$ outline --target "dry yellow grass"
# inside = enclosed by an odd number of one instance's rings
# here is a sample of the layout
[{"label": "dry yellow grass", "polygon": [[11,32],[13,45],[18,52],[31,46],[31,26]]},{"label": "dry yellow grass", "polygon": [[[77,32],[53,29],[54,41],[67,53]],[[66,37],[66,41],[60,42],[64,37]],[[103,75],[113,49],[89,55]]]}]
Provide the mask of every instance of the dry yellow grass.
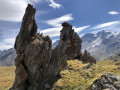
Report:
[{"label": "dry yellow grass", "polygon": [[[69,61],[68,62],[68,68],[60,73],[62,78],[57,81],[54,86],[55,89],[60,90],[89,90],[90,85],[92,84],[94,80],[98,78],[103,74],[107,72],[119,74],[120,76],[120,70],[116,68],[120,67],[118,64],[116,67],[115,63],[117,62],[109,60],[103,61],[97,61],[97,64],[92,67],[93,68],[88,69],[84,69],[82,68],[86,66],[87,65],[89,64],[82,64],[81,61],[75,60],[71,60]],[[0,90],[8,90],[13,84],[15,76],[15,67],[13,66],[9,67],[1,66],[0,69]]]},{"label": "dry yellow grass", "polygon": [[6,90],[11,87],[14,81],[15,75],[15,67],[13,66],[8,67],[2,66],[0,68],[0,90]]},{"label": "dry yellow grass", "polygon": [[90,85],[92,84],[94,80],[99,78],[102,74],[109,72],[111,73],[115,73],[120,75],[120,70],[116,68],[120,66],[116,66],[115,63],[117,62],[109,60],[103,61],[97,61],[97,64],[92,67],[88,69],[83,69],[83,67],[84,67],[89,64],[82,64],[81,61],[75,60],[70,60],[72,61],[68,61],[68,69],[65,70],[61,72],[61,74],[62,78],[57,81],[54,86],[55,89],[58,90],[89,90]]}]

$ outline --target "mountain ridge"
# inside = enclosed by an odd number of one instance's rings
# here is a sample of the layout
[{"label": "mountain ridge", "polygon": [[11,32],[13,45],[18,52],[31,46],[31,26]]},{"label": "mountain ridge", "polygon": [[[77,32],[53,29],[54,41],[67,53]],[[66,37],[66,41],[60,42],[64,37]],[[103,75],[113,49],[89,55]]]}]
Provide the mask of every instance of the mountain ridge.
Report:
[{"label": "mountain ridge", "polygon": [[120,40],[119,36],[120,38],[120,33],[114,32],[103,31],[105,30],[101,31],[95,34],[91,33],[92,34],[87,34],[82,37],[81,36],[83,43],[83,50],[86,49],[98,60],[103,60],[108,58],[113,55],[119,54],[120,50]]},{"label": "mountain ridge", "polygon": [[[114,56],[118,54],[119,54],[120,50],[119,47],[120,49],[119,45],[120,47],[120,33],[107,31],[102,30],[102,31],[97,32],[96,34],[92,33],[88,33],[82,36],[81,38],[83,43],[82,44],[82,51],[84,52],[85,49],[91,53],[91,55],[95,57],[95,59],[99,60],[103,60],[108,58],[112,56]],[[58,40],[54,43],[57,45]]]},{"label": "mountain ridge", "polygon": [[[105,30],[101,31],[95,34],[91,33],[88,33],[82,36],[81,38],[83,43],[82,44],[83,47],[82,48],[83,53],[86,48],[89,52],[90,52],[92,56],[96,58],[97,60],[101,60],[108,59],[109,57],[118,55],[120,51],[119,47],[120,45],[120,33],[114,32],[103,31]],[[14,61],[16,54],[15,55],[15,51],[13,48],[11,49],[0,51],[0,62],[0,66],[5,66],[3,65],[7,66],[14,65]],[[56,42],[52,44],[52,48],[55,48],[59,42],[59,40],[56,41]],[[7,55],[6,57],[3,55],[6,55],[10,50],[12,51],[11,55]],[[4,60],[2,59],[1,61],[1,59],[3,56],[5,57]],[[10,60],[7,59],[10,57]],[[96,42],[100,41],[99,42],[99,43]],[[97,54],[95,53],[98,52]],[[2,54],[3,52],[4,54]],[[11,64],[10,62],[11,60]]]}]

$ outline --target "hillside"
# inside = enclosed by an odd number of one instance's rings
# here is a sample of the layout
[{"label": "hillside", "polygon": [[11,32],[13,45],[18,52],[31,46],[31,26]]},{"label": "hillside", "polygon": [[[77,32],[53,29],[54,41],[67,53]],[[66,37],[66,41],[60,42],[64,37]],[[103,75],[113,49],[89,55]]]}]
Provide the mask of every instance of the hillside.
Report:
[{"label": "hillside", "polygon": [[0,66],[0,90],[8,90],[13,84],[15,76],[15,66],[8,66],[10,67],[4,66]]},{"label": "hillside", "polygon": [[68,61],[68,69],[65,70],[61,72],[61,79],[59,80],[58,81],[54,86],[54,88],[58,89],[56,90],[62,90],[60,89],[65,90],[88,90],[91,85],[93,82],[95,80],[101,76],[103,74],[107,72],[115,73],[120,75],[120,70],[116,68],[120,66],[115,66],[115,62],[113,61],[108,60],[104,61],[97,61],[97,64],[88,69],[83,69],[86,65],[87,67],[87,64],[83,64],[79,61],[75,60],[74,61],[72,60],[70,61]]},{"label": "hillside", "polygon": [[[101,61],[97,61],[97,64],[92,67],[88,69],[83,69],[84,67],[88,65],[89,64],[82,64],[81,61],[75,60],[70,60],[72,61],[68,61],[68,67],[60,73],[61,75],[61,79],[60,79],[55,83],[54,88],[54,89],[59,90],[88,90],[88,89],[93,82],[95,80],[101,76],[103,74],[107,72],[115,73],[119,75],[120,75],[120,70],[116,68],[120,67],[120,65],[116,66],[115,64],[116,62],[111,60]],[[15,67],[5,67],[1,66],[0,69],[1,69],[0,72],[1,73],[0,76],[0,90],[5,90],[11,87],[13,83],[15,75],[15,71],[14,73]]]}]

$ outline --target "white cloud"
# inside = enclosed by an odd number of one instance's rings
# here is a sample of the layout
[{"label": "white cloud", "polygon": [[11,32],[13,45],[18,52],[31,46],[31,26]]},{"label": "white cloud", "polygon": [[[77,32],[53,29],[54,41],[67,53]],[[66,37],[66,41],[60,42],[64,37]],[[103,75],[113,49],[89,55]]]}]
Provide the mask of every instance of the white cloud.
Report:
[{"label": "white cloud", "polygon": [[5,21],[10,21],[17,22],[21,21],[25,11],[25,9],[28,3],[28,0],[0,0],[0,20]]},{"label": "white cloud", "polygon": [[80,34],[79,37],[85,36],[84,35],[84,34]]},{"label": "white cloud", "polygon": [[39,2],[43,0],[41,0],[34,0],[32,1]]},{"label": "white cloud", "polygon": [[44,22],[51,26],[56,27],[61,27],[61,23],[65,22],[66,21],[70,21],[75,19],[72,17],[72,14],[67,14],[63,16],[61,16],[61,17],[49,20],[47,20]]},{"label": "white cloud", "polygon": [[[62,28],[63,27],[60,27],[56,28],[50,28],[40,31],[41,34],[42,32],[44,36],[50,35],[48,36],[53,37],[60,36],[60,31]],[[73,27],[73,29],[76,30],[74,31],[78,33],[84,30],[89,27],[90,27],[89,24],[88,26],[78,27],[79,28]]]},{"label": "white cloud", "polygon": [[74,27],[76,33],[77,32],[78,33],[84,30],[85,29],[90,27],[90,25],[86,25],[88,26],[78,27],[79,28]]},{"label": "white cloud", "polygon": [[5,50],[6,49],[13,48],[14,47],[15,39],[16,38],[6,38],[8,39],[4,39],[1,43],[0,41],[0,50]]},{"label": "white cloud", "polygon": [[42,32],[44,36],[50,35],[48,36],[52,37],[55,37],[60,35],[60,32],[61,28],[50,28],[40,31],[41,34]]},{"label": "white cloud", "polygon": [[120,13],[116,11],[111,11],[107,13],[111,15],[116,15]]},{"label": "white cloud", "polygon": [[25,10],[28,4],[29,3],[33,4],[33,5],[39,2],[45,2],[49,1],[50,4],[48,5],[54,8],[58,8],[62,7],[62,5],[55,3],[54,0],[0,0],[0,20],[3,21],[8,21],[17,22],[21,22],[24,14],[25,12]]},{"label": "white cloud", "polygon": [[[94,29],[94,31],[92,31],[92,33],[96,33],[100,31],[105,30],[105,31],[110,31],[110,32],[119,32],[120,33],[120,21],[116,21],[116,23],[114,23],[108,26],[110,26],[102,27],[102,28],[96,28],[96,29]],[[99,24],[102,25],[102,24]],[[114,22],[114,21],[113,21]],[[92,29],[93,29],[93,28]]]},{"label": "white cloud", "polygon": [[52,44],[56,42],[56,41],[60,39],[54,39],[53,41],[52,39]]},{"label": "white cloud", "polygon": [[120,32],[120,21],[116,22],[118,23],[113,24],[108,27],[101,28],[103,29],[102,30],[113,32]]},{"label": "white cloud", "polygon": [[[61,17],[49,20],[43,21],[44,22],[49,25],[53,27],[54,28],[50,28],[46,29],[40,31],[41,34],[42,32],[44,36],[49,35],[51,37],[55,37],[60,36],[60,31],[62,28],[61,24],[66,21],[70,21],[75,19],[72,17],[72,14],[68,14],[61,16]],[[84,30],[85,30],[85,29],[90,27],[90,25],[86,25],[88,26],[77,27],[73,26],[73,29],[76,30],[74,31],[78,33]]]},{"label": "white cloud", "polygon": [[3,40],[4,43],[14,45],[15,41],[15,38],[8,38]]},{"label": "white cloud", "polygon": [[12,46],[14,45],[0,45],[0,50],[6,50],[14,47]]},{"label": "white cloud", "polygon": [[48,5],[52,7],[55,9],[55,8],[59,8],[63,6],[62,5],[57,3],[56,4],[54,0],[49,0],[50,4]]},{"label": "white cloud", "polygon": [[109,22],[98,25],[92,28],[93,29],[98,29],[110,26],[119,22],[120,22],[120,21],[111,21],[113,22]]},{"label": "white cloud", "polygon": [[[47,0],[0,0],[0,20],[3,21],[8,21],[17,22],[21,22],[24,14],[25,12],[25,10],[28,4],[29,3],[33,4],[33,5],[39,2],[47,2]],[[45,11],[40,12],[42,13],[43,12],[44,14]]]},{"label": "white cloud", "polygon": [[32,3],[45,2],[49,2],[49,6],[55,9],[56,8],[61,8],[62,6],[62,5],[55,2],[55,0],[26,0]]}]

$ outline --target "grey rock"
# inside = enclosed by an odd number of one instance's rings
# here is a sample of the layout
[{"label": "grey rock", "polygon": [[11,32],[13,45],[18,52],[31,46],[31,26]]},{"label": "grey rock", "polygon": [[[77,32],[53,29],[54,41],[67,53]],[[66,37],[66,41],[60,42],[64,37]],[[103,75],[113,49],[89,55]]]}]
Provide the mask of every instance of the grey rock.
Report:
[{"label": "grey rock", "polygon": [[91,90],[120,90],[120,76],[115,74],[107,73],[103,75],[102,75],[100,79],[95,80],[91,86]]}]

